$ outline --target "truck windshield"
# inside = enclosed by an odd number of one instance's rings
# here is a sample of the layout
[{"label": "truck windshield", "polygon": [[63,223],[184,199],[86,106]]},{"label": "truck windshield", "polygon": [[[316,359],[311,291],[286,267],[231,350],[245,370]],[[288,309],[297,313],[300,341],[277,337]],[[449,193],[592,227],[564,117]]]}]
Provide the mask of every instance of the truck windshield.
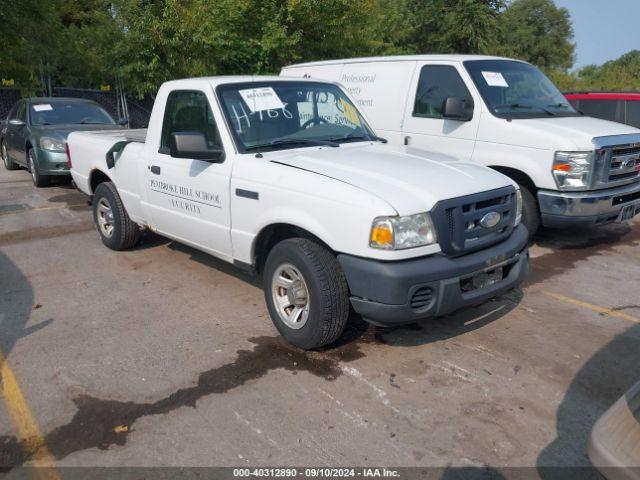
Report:
[{"label": "truck windshield", "polygon": [[335,146],[347,142],[380,140],[367,124],[355,106],[338,86],[326,83],[290,81],[274,81],[221,85],[217,90],[227,121],[230,126],[238,148],[241,152],[277,150],[312,145]]},{"label": "truck windshield", "polygon": [[67,103],[58,101],[52,102],[43,101],[39,103],[32,103],[30,110],[30,120],[32,125],[82,124],[105,124],[112,125],[116,123],[111,116],[99,105],[85,102],[69,102]]},{"label": "truck windshield", "polygon": [[562,116],[576,116],[580,115],[571,105],[550,80],[538,68],[526,63],[507,60],[472,60],[463,63],[488,107],[495,116],[502,118],[536,118]]}]

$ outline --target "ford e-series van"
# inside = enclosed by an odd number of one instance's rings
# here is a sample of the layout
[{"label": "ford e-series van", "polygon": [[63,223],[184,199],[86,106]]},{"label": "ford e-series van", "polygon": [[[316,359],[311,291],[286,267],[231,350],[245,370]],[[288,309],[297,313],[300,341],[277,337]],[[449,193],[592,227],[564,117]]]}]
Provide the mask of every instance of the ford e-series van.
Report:
[{"label": "ford e-series van", "polygon": [[280,75],[305,77],[337,81],[345,86],[378,133],[394,143],[447,154],[494,168],[520,183],[524,200],[524,222],[532,235],[541,224],[552,227],[595,225],[628,220],[640,212],[640,130],[626,125],[589,117],[576,110],[541,71],[527,62],[497,57],[460,55],[417,55],[314,62],[284,67]]}]

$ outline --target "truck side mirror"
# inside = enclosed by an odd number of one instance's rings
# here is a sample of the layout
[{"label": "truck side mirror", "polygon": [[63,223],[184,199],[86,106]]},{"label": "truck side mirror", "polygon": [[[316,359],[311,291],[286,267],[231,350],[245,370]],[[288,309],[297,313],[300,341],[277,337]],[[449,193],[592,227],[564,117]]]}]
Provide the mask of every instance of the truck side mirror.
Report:
[{"label": "truck side mirror", "polygon": [[447,119],[457,120],[462,121],[470,121],[472,116],[472,109],[471,112],[466,111],[465,106],[465,101],[458,97],[448,97],[443,101],[442,112],[442,116]]},{"label": "truck side mirror", "polygon": [[170,156],[177,158],[181,158],[196,159],[206,161],[213,163],[222,163],[225,158],[225,153],[221,146],[209,147],[204,133],[200,132],[177,132],[171,134],[170,141]]}]

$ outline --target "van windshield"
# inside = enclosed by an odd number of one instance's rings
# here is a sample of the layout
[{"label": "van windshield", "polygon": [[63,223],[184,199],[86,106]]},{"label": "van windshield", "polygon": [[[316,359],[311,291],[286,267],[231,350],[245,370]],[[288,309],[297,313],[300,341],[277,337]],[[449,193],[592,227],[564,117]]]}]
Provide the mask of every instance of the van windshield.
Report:
[{"label": "van windshield", "polygon": [[472,60],[463,63],[487,105],[494,115],[501,118],[537,118],[561,116],[576,116],[580,115],[557,88],[542,72],[532,65],[522,62],[506,60]]},{"label": "van windshield", "polygon": [[305,146],[320,145],[337,147],[340,143],[379,140],[354,105],[339,87],[332,84],[316,82],[281,81],[228,84],[219,86],[217,90],[227,121],[230,126],[240,152],[277,150]]}]

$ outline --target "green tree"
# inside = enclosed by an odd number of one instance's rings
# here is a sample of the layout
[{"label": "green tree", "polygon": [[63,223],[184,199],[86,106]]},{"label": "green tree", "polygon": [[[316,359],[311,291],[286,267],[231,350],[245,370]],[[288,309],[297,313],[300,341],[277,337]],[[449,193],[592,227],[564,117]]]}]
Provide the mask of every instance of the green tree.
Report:
[{"label": "green tree", "polygon": [[502,16],[502,39],[501,46],[496,49],[496,53],[521,59],[534,64],[548,73],[558,70],[566,71],[572,67],[574,62],[575,45],[573,41],[573,29],[568,9],[556,7],[552,0],[514,0],[506,9]]},{"label": "green tree", "polygon": [[404,6],[405,12],[405,21],[409,32],[407,36],[410,44],[410,49],[417,53],[487,53],[494,49],[499,39],[501,9],[505,6],[503,0],[407,0]]}]

